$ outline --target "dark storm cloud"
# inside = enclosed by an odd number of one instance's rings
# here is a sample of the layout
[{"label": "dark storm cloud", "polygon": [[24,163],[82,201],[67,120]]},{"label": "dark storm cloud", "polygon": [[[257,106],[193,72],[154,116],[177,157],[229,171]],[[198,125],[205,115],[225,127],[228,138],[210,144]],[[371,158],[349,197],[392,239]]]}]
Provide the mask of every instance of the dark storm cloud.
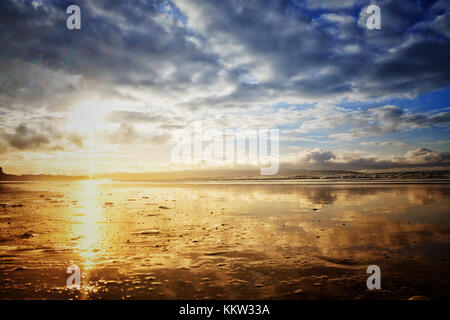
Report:
[{"label": "dark storm cloud", "polygon": [[[241,46],[246,54],[254,59],[239,66],[251,73],[261,64],[267,64],[275,73],[253,87],[240,83],[234,92],[228,96],[209,98],[197,102],[204,105],[215,104],[224,105],[236,99],[245,103],[263,97],[296,96],[316,98],[341,96],[351,94],[366,98],[378,98],[391,95],[414,95],[447,86],[450,82],[448,59],[450,55],[450,42],[445,33],[440,33],[430,24],[437,16],[448,17],[449,13],[446,8],[437,10],[439,3],[432,6],[410,1],[378,1],[382,11],[382,30],[369,30],[365,28],[366,15],[364,9],[367,1],[354,2],[361,8],[361,18],[353,16],[347,12],[331,11],[338,5],[331,1],[324,2],[322,9],[326,11],[319,17],[310,16],[307,10],[311,4],[304,6],[299,2],[283,1],[231,1],[209,2],[191,0],[193,10],[197,11],[200,17],[191,24],[213,39],[221,39],[222,56],[226,57],[228,43]],[[188,6],[183,1],[177,1],[181,8]],[[343,7],[354,7],[350,1]]]},{"label": "dark storm cloud", "polygon": [[[61,92],[61,88],[53,87],[38,75],[24,79],[14,75],[24,73],[21,63],[29,63],[67,75],[80,75],[85,79],[95,80],[104,83],[153,87],[163,90],[184,90],[189,84],[194,83],[199,86],[210,83],[216,77],[219,70],[217,58],[197,48],[195,43],[189,40],[192,35],[175,16],[167,14],[166,1],[133,1],[132,5],[127,1],[77,1],[82,10],[82,29],[78,31],[69,31],[66,27],[66,8],[73,1],[61,1],[41,0],[39,6],[33,6],[31,1],[7,1],[0,2],[0,20],[4,27],[0,28],[0,55],[5,67],[13,60],[17,65],[12,66],[7,74],[3,73],[1,93],[10,99],[1,101],[4,106],[19,99],[25,105],[28,97],[47,98],[46,91]],[[24,97],[18,90],[21,86],[27,93]],[[70,91],[74,86],[65,88]],[[74,92],[66,92],[68,96]],[[41,88],[47,84],[47,89]]]},{"label": "dark storm cloud", "polygon": [[50,138],[46,135],[29,129],[26,125],[23,124],[16,127],[14,134],[7,136],[10,145],[20,150],[37,148],[43,145],[47,145],[50,141]]},{"label": "dark storm cloud", "polygon": [[39,63],[25,62],[18,59],[9,60],[4,59],[0,61],[1,74],[0,72],[0,109],[7,110],[24,111],[28,112],[41,107],[46,107],[51,111],[68,109],[75,98],[81,95],[80,84],[80,76],[73,75],[62,70],[53,70],[45,67]]},{"label": "dark storm cloud", "polygon": [[[270,90],[274,90],[276,95],[284,92],[310,96],[337,94],[348,92],[351,85],[349,75],[354,74],[364,62],[366,58],[355,59],[351,61],[335,55],[327,49],[333,48],[333,39],[310,17],[299,14],[288,6],[288,2],[258,1],[225,1],[204,4],[199,1],[195,1],[196,8],[202,8],[202,20],[205,25],[204,29],[213,37],[223,38],[224,43],[231,41],[236,45],[243,47],[247,55],[256,58],[241,68],[247,68],[250,73],[257,68],[259,63],[265,64],[274,72],[270,77],[256,86],[250,87],[244,84],[240,84],[237,89],[229,98],[239,100],[253,99],[270,94]],[[258,74],[254,76],[258,81]]]},{"label": "dark storm cloud", "polygon": [[[443,32],[443,28],[436,28],[433,22],[438,16],[442,20],[450,18],[450,9],[448,5],[444,5],[445,1],[426,2],[386,0],[377,2],[382,11],[382,32],[375,32],[365,29],[364,43],[382,53],[374,56],[375,62],[367,67],[364,74],[358,79],[357,84],[361,91],[366,92],[371,96],[376,96],[399,93],[405,93],[408,97],[413,97],[420,93],[427,92],[450,85],[450,70],[448,62],[450,55],[450,38]],[[367,15],[364,11],[360,13],[359,26],[364,27]]]},{"label": "dark storm cloud", "polygon": [[3,143],[2,144],[4,149],[10,148],[13,150],[28,151],[26,150],[42,151],[69,150],[75,148],[79,148],[83,146],[83,137],[77,133],[64,131],[55,125],[50,125],[43,122],[38,122],[33,124],[28,124],[22,123],[18,125],[11,131],[0,130],[0,137]]},{"label": "dark storm cloud", "polygon": [[[184,104],[193,109],[203,106],[229,107],[237,104],[241,106],[286,99],[293,101],[301,98],[318,99],[327,98],[337,100],[350,96],[360,99],[381,98],[393,95],[414,95],[450,85],[450,69],[448,65],[450,50],[448,26],[449,8],[444,1],[429,2],[386,0],[377,2],[382,11],[382,30],[368,30],[364,27],[367,16],[364,10],[369,1],[297,1],[249,0],[211,1],[187,0],[170,2],[159,0],[137,1],[78,1],[82,14],[82,30],[70,31],[65,27],[66,9],[72,1],[43,0],[35,1],[0,1],[0,20],[3,26],[0,31],[2,70],[12,61],[32,63],[55,72],[54,77],[65,81],[47,81],[39,75],[27,80],[14,75],[21,72],[19,66],[9,68],[8,75],[1,75],[0,107],[5,108],[18,99],[24,108],[33,104],[32,97],[36,100],[51,100],[52,96],[65,95],[70,97],[80,90],[80,81],[95,80],[107,85],[131,85],[135,88],[156,90],[160,94],[180,96],[196,93],[193,98],[185,99]],[[224,86],[223,92],[212,91],[212,87],[219,83]],[[47,104],[63,104],[63,98]],[[38,86],[44,82],[50,82],[45,89]]]},{"label": "dark storm cloud", "polygon": [[[304,1],[307,7],[311,9],[319,9],[332,10],[348,8],[355,6],[358,2],[363,2],[359,0],[323,0],[319,1],[315,0],[307,0],[305,1]],[[295,2],[301,4],[301,1],[296,0]]]}]

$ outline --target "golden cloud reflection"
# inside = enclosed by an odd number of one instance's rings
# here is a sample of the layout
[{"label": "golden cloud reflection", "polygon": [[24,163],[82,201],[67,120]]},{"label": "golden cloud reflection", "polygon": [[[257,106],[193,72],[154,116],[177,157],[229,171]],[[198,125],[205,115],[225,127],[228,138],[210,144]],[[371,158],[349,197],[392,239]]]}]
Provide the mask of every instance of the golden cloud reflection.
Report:
[{"label": "golden cloud reflection", "polygon": [[[366,279],[365,268],[371,264],[380,265],[386,279],[400,279],[407,273],[406,283],[391,282],[398,290],[390,296],[407,298],[417,293],[414,288],[402,289],[429,281],[428,274],[435,274],[438,295],[448,268],[450,192],[448,184],[432,185],[344,185],[222,184],[200,184],[99,181],[19,185],[30,190],[28,198],[21,196],[22,207],[7,207],[17,218],[6,225],[8,234],[16,234],[14,248],[6,242],[2,248],[5,256],[17,255],[15,268],[26,267],[19,273],[25,275],[30,261],[47,275],[48,290],[33,286],[30,297],[39,292],[45,298],[66,294],[76,299],[124,299],[199,298],[286,297],[301,288],[309,298],[313,294],[337,295],[352,299],[362,294],[360,290]],[[81,290],[75,292],[60,289],[66,285],[66,270],[69,265],[78,265],[81,270]],[[23,278],[19,284],[6,281],[2,290],[9,294],[34,279],[34,269],[30,268],[29,278]],[[8,259],[0,270],[0,279],[10,277],[14,272]],[[51,245],[50,250],[39,250],[40,257],[36,257],[36,250],[22,250],[26,246],[38,247]],[[17,192],[12,187],[6,200],[15,201]],[[26,230],[32,230],[36,236],[28,238],[21,237]],[[355,289],[335,291],[350,285]],[[30,209],[34,214],[26,214]]]}]

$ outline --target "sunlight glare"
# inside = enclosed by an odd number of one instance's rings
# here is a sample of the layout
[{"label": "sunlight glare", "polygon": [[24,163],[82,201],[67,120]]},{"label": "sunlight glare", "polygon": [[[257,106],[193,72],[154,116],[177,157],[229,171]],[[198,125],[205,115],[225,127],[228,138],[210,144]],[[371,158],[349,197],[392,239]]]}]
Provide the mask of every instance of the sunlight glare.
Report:
[{"label": "sunlight glare", "polygon": [[75,225],[74,235],[78,238],[78,248],[80,257],[83,262],[84,269],[91,269],[95,264],[96,259],[101,255],[102,251],[101,225],[102,209],[98,198],[99,194],[98,187],[99,182],[94,180],[87,180],[79,183],[79,189],[75,194],[79,204],[82,208],[82,214],[78,218],[79,223]]}]

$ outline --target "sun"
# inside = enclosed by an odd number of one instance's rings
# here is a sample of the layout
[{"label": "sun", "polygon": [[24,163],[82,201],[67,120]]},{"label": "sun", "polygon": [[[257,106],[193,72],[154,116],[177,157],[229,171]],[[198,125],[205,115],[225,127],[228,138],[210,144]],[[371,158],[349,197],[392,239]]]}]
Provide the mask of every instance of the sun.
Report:
[{"label": "sun", "polygon": [[107,110],[107,108],[104,101],[96,99],[91,99],[89,100],[85,100],[78,104],[73,111],[69,114],[69,118],[68,127],[74,131],[91,134],[93,130],[102,128],[106,125],[104,120]]}]

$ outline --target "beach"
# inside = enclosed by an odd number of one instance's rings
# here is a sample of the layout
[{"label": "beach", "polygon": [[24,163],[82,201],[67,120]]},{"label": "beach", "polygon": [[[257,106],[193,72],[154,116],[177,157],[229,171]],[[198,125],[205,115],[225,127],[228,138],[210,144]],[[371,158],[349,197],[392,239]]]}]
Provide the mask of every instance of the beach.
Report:
[{"label": "beach", "polygon": [[[444,299],[450,297],[450,262],[450,184],[444,181],[328,181],[324,180],[248,181],[121,182],[117,181],[85,180],[70,182],[1,182],[0,190],[0,299],[407,299],[418,296],[434,299]],[[381,290],[367,290],[366,281],[370,275],[366,272],[368,265],[378,265],[381,271]],[[67,267],[77,265],[81,271],[81,286],[80,290],[67,288]]]}]

